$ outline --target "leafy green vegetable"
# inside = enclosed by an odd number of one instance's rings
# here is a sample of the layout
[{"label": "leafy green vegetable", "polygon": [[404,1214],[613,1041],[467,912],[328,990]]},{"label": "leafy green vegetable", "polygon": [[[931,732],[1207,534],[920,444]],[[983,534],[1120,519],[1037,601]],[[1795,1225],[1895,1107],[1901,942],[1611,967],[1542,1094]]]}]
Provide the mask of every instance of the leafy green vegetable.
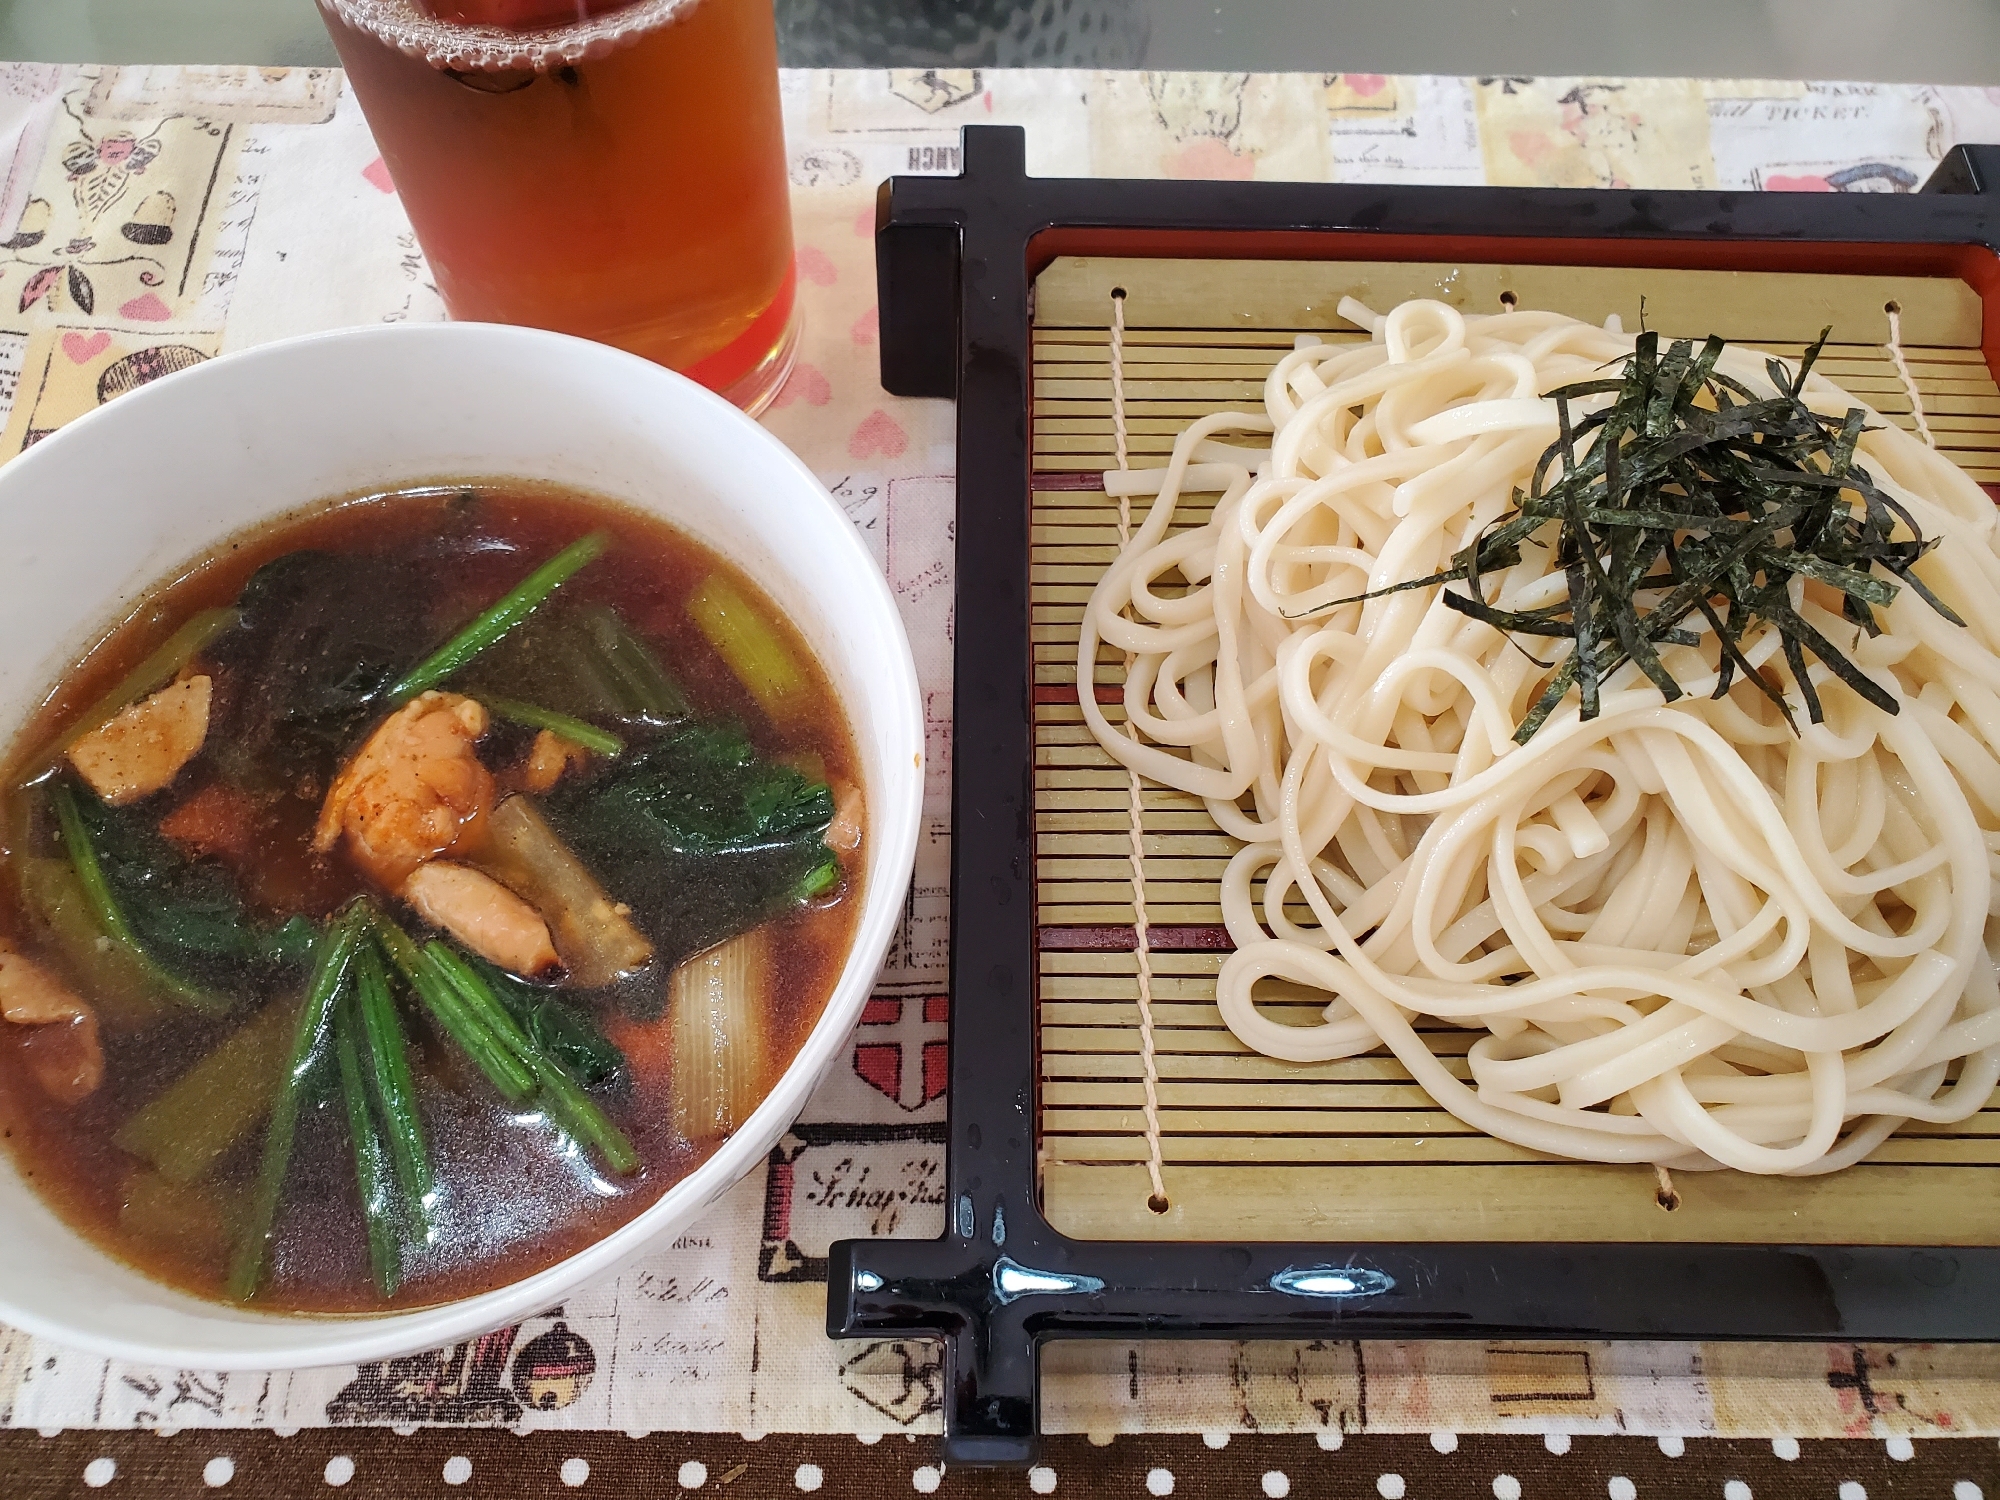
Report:
[{"label": "leafy green vegetable", "polygon": [[593,779],[551,804],[589,810],[585,819],[600,845],[649,854],[660,850],[696,857],[792,843],[816,845],[833,818],[833,798],[827,784],[810,781],[798,769],[759,757],[746,734],[737,725],[690,724],[654,741],[632,757],[628,765]]},{"label": "leafy green vegetable", "polygon": [[316,944],[314,967],[293,1036],[288,1060],[272,1102],[260,1164],[252,1196],[249,1220],[232,1256],[227,1285],[230,1296],[239,1302],[251,1298],[262,1283],[285,1180],[289,1172],[298,1119],[311,1078],[328,1056],[332,1011],[344,988],[356,946],[366,935],[366,913],[358,904],[347,909]]},{"label": "leafy green vegetable", "polygon": [[94,849],[106,883],[140,943],[159,960],[190,971],[221,987],[243,984],[240,965],[299,967],[311,960],[315,929],[311,920],[297,915],[280,925],[260,924],[251,918],[226,867],[214,859],[190,860],[139,811],[111,807],[89,795],[76,795],[73,805]]},{"label": "leafy green vegetable", "polygon": [[528,1068],[496,1037],[484,1018],[475,1012],[439,968],[429,950],[419,947],[390,917],[371,912],[372,932],[397,971],[437,1026],[457,1044],[510,1103],[521,1104],[535,1092],[535,1078]]},{"label": "leafy green vegetable", "polygon": [[587,1012],[552,993],[530,985],[483,959],[470,956],[469,965],[483,978],[502,1006],[533,1041],[567,1071],[586,1085],[622,1089],[630,1083],[627,1061],[622,1051],[606,1036]]},{"label": "leafy green vegetable", "polygon": [[297,1029],[298,1009],[294,1002],[279,1000],[265,1006],[122,1124],[112,1139],[119,1148],[147,1161],[172,1183],[185,1184],[199,1180],[263,1120],[279,1085],[279,1076]]},{"label": "leafy green vegetable", "polygon": [[638,1170],[639,1158],[629,1139],[580,1088],[575,1080],[518,1026],[483,979],[456,950],[435,939],[424,946],[424,952],[495,1039],[531,1071],[537,1088],[536,1101],[554,1126],[581,1143],[597,1150],[613,1170],[624,1176]]},{"label": "leafy green vegetable", "polygon": [[580,625],[612,682],[612,691],[629,716],[637,716],[661,725],[685,717],[689,707],[680,689],[665,672],[652,650],[632,632],[620,616],[607,605],[587,605],[576,613]]},{"label": "leafy green vegetable", "polygon": [[326,784],[369,720],[388,708],[388,691],[411,662],[425,631],[424,610],[433,585],[425,574],[435,559],[370,557],[305,550],[280,555],[253,573],[238,601],[242,627],[219,636],[210,653],[236,681],[259,684],[258,691],[222,694],[209,738],[211,752],[240,786],[294,789],[302,780]]},{"label": "leafy green vegetable", "polygon": [[153,988],[183,1005],[206,1014],[220,1014],[228,1009],[227,999],[165,968],[145,947],[127,917],[103,867],[82,810],[86,801],[96,806],[94,799],[79,798],[67,782],[58,782],[50,795],[61,827],[63,845],[68,853],[80,890],[96,922],[102,927],[109,941],[127,951],[144,972]]},{"label": "leafy green vegetable", "polygon": [[461,629],[436,652],[400,677],[389,691],[390,702],[400,704],[448,680],[531,616],[557,588],[612,545],[609,533],[599,531],[580,538],[532,571],[529,575]]},{"label": "leafy green vegetable", "polygon": [[[1796,727],[1787,697],[1744,655],[1744,634],[1759,621],[1777,629],[1787,665],[1813,723],[1824,717],[1805,659],[1810,653],[1858,695],[1890,714],[1899,704],[1792,607],[1788,589],[1795,578],[1813,579],[1842,593],[1844,615],[1872,635],[1880,632],[1873,613],[1907,584],[1947,621],[1963,623],[1912,571],[1931,546],[1909,513],[1853,460],[1866,417],[1858,407],[1839,418],[1817,415],[1800,398],[1808,375],[1831,333],[1829,327],[1806,353],[1794,374],[1773,358],[1766,366],[1777,395],[1765,398],[1715,368],[1725,343],[1676,341],[1661,355],[1657,333],[1642,333],[1618,377],[1574,384],[1554,392],[1562,436],[1541,457],[1527,494],[1515,493],[1516,510],[1458,554],[1449,570],[1360,598],[1463,580],[1467,592],[1443,591],[1446,606],[1511,633],[1568,639],[1574,644],[1513,736],[1525,744],[1573,688],[1586,720],[1598,714],[1601,683],[1629,661],[1636,663],[1670,702],[1684,692],[1658,657],[1658,645],[1696,645],[1701,635],[1683,626],[1697,614],[1718,636],[1721,655],[1715,697],[1726,695],[1739,672]],[[1553,523],[1568,596],[1541,609],[1508,612],[1485,602],[1480,576],[1518,564],[1521,546]],[[1573,423],[1569,402],[1615,392],[1613,404]],[[1594,432],[1597,443],[1579,456],[1579,443]],[[1559,461],[1560,477],[1543,487]]]},{"label": "leafy green vegetable", "polygon": [[760,757],[737,726],[691,722],[679,725],[592,776],[561,786],[545,804],[550,820],[610,889],[630,903],[666,965],[747,929],[799,900],[828,857],[823,838],[834,812],[831,789],[794,769]]},{"label": "leafy green vegetable", "polygon": [[467,669],[463,679],[467,691],[491,703],[490,693],[525,699],[577,720],[667,725],[687,716],[687,701],[652,653],[614,610],[604,604],[557,602],[544,609]]},{"label": "leafy green vegetable", "polygon": [[134,949],[121,945],[101,924],[70,860],[21,853],[13,862],[23,908],[35,932],[61,954],[72,976],[84,986],[106,1031],[114,1035],[145,1029],[177,1003],[171,991],[156,984],[154,966]]},{"label": "leafy green vegetable", "polygon": [[723,573],[713,574],[703,581],[686,603],[688,614],[765,713],[781,724],[795,716],[805,701],[806,683],[803,671],[781,634]]},{"label": "leafy green vegetable", "polygon": [[357,1036],[363,1029],[351,985],[335,1001],[332,1026],[342,1097],[355,1162],[357,1185],[366,1228],[372,1272],[379,1295],[386,1299],[393,1296],[402,1276],[401,1233],[394,1176],[365,1081]]},{"label": "leafy green vegetable", "polygon": [[520,1024],[473,961],[436,939],[419,947],[393,920],[375,913],[372,917],[373,932],[433,1018],[513,1104],[534,1101],[556,1128],[598,1151],[615,1172],[626,1175],[638,1169],[639,1158],[629,1139],[583,1091],[561,1063]]},{"label": "leafy green vegetable", "polygon": [[427,1244],[432,1234],[430,1211],[435,1191],[434,1173],[422,1125],[401,1022],[377,944],[372,940],[359,943],[356,961],[355,1005],[359,1028],[358,1050],[365,1056],[374,1097],[414,1237]]},{"label": "leafy green vegetable", "polygon": [[508,721],[538,730],[548,730],[573,744],[596,753],[614,757],[623,752],[624,742],[620,738],[566,714],[500,695],[480,691],[478,699],[492,714]]},{"label": "leafy green vegetable", "polygon": [[840,870],[838,859],[829,851],[827,857],[804,877],[799,886],[798,893],[802,899],[809,899],[820,895],[833,888],[839,882]]}]

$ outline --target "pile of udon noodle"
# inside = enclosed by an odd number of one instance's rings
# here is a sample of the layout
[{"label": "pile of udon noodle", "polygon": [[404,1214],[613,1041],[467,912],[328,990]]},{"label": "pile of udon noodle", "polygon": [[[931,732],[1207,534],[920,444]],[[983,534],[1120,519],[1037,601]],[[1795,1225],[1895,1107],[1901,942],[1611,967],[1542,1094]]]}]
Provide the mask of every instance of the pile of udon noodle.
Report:
[{"label": "pile of udon noodle", "polygon": [[[1166,469],[1107,474],[1108,490],[1158,497],[1095,591],[1080,632],[1079,681],[1090,684],[1101,644],[1130,655],[1121,725],[1079,695],[1099,743],[1136,772],[1203,798],[1217,825],[1244,842],[1221,880],[1221,906],[1236,950],[1221,969],[1217,1002],[1231,1031],[1256,1051],[1305,1064],[1388,1048],[1442,1108],[1489,1135],[1558,1157],[1782,1174],[1826,1173],[1864,1158],[1904,1121],[1959,1122],[1986,1104],[2000,1075],[1995,895],[2000,849],[2000,549],[1994,504],[1955,466],[1871,412],[1857,459],[1938,545],[1917,570],[1964,628],[1901,587],[1872,639],[1795,587],[1792,604],[1900,704],[1883,713],[1814,662],[1825,722],[1810,723],[1775,629],[1752,627],[1744,652],[1785,693],[1798,729],[1741,677],[1719,700],[1715,633],[1660,653],[1686,695],[1673,702],[1629,664],[1603,684],[1600,714],[1584,720],[1574,691],[1524,745],[1514,732],[1550,677],[1547,639],[1519,641],[1440,602],[1445,583],[1328,607],[1387,585],[1436,575],[1504,514],[1559,430],[1550,390],[1613,373],[1633,353],[1631,337],[1542,311],[1467,317],[1436,301],[1406,302],[1380,318],[1351,300],[1340,307],[1373,341],[1298,347],[1266,381],[1267,417],[1225,412],[1191,424]],[[1483,580],[1484,597],[1506,610],[1548,605],[1565,586],[1552,546],[1523,545],[1519,565]],[[1467,1086],[1430,1049],[1423,1017],[1475,1030]],[[1268,978],[1327,1001],[1316,1025],[1274,1020]],[[1730,347],[1718,367],[1764,397],[1775,393],[1761,353]],[[1862,403],[1815,374],[1801,393],[1812,410],[1838,417]],[[1220,494],[1207,525],[1173,527],[1176,509],[1189,494]]]}]

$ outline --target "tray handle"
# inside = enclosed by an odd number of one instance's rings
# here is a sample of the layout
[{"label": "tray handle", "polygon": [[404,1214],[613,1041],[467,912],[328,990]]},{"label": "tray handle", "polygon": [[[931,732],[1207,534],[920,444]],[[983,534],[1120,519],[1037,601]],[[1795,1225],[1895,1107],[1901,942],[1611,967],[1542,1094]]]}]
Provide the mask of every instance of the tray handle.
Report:
[{"label": "tray handle", "polygon": [[881,383],[893,395],[952,399],[958,394],[960,229],[957,225],[896,223],[892,219],[893,181],[885,181],[878,190],[876,239]]},{"label": "tray handle", "polygon": [[1963,143],[1953,147],[1943,158],[1919,191],[1932,194],[1984,194],[2000,184],[2000,146]]}]

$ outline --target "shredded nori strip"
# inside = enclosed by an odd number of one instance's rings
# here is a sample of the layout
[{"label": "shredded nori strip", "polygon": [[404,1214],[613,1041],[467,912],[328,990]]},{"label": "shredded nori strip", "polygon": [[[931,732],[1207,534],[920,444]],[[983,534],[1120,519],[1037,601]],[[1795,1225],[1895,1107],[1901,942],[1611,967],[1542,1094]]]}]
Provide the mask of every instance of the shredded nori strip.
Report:
[{"label": "shredded nori strip", "polygon": [[[1813,723],[1823,721],[1822,703],[1807,674],[1810,655],[1872,705],[1896,714],[1898,701],[1791,607],[1788,585],[1799,576],[1839,591],[1845,616],[1872,637],[1881,630],[1872,610],[1889,603],[1905,582],[1942,618],[1964,624],[1911,570],[1936,543],[1854,458],[1866,415],[1858,407],[1837,418],[1815,414],[1800,396],[1832,330],[1827,327],[1792,372],[1774,358],[1766,366],[1777,395],[1765,399],[1715,368],[1725,345],[1721,338],[1673,341],[1662,356],[1657,332],[1642,333],[1618,377],[1579,382],[1554,391],[1560,436],[1540,458],[1526,492],[1442,572],[1322,606],[1314,613],[1408,589],[1464,582],[1467,591],[1443,590],[1446,606],[1512,634],[1565,638],[1574,643],[1513,736],[1525,744],[1574,688],[1585,720],[1598,715],[1601,683],[1631,661],[1672,701],[1684,693],[1658,656],[1659,645],[1697,645],[1701,635],[1683,626],[1695,615],[1716,633],[1722,654],[1714,698],[1726,695],[1739,673],[1773,702],[1796,734],[1796,722],[1782,689],[1747,661],[1742,637],[1760,621],[1780,632],[1783,654]],[[1521,545],[1555,523],[1556,560],[1566,575],[1567,597],[1537,610],[1502,610],[1484,601],[1481,575],[1519,564]],[[1570,403],[1613,392],[1611,405],[1575,420]]]}]

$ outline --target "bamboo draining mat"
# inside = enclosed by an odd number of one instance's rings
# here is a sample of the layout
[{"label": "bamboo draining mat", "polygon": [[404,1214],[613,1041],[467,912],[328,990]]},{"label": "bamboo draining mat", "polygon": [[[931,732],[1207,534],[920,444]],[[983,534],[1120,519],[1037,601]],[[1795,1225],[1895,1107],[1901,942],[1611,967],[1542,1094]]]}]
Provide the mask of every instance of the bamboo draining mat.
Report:
[{"label": "bamboo draining mat", "polygon": [[[1885,349],[1888,302],[1899,305],[1903,348],[1938,445],[1982,483],[2000,484],[2000,392],[1980,353],[1981,303],[1967,286],[1949,279],[1417,264],[1059,259],[1036,282],[1033,555],[1043,1208],[1057,1228],[1081,1238],[1427,1240],[1649,1240],[1918,1244],[2000,1244],[2000,1137],[2000,1106],[1957,1126],[1910,1125],[1864,1164],[1828,1177],[1771,1180],[1729,1172],[1676,1174],[1679,1208],[1662,1209],[1651,1169],[1549,1161],[1465,1127],[1434,1104],[1387,1052],[1314,1066],[1283,1063],[1248,1052],[1224,1027],[1213,1003],[1214,976],[1226,948],[1215,889],[1234,846],[1195,799],[1149,783],[1142,797],[1167,1213],[1148,1210],[1125,773],[1091,740],[1075,701],[1074,641],[1083,603],[1117,547],[1117,512],[1099,478],[1115,461],[1108,370],[1112,288],[1126,291],[1124,351],[1130,462],[1159,465],[1188,421],[1219,409],[1260,410],[1263,377],[1298,332],[1361,340],[1333,311],[1345,294],[1383,310],[1408,296],[1435,296],[1472,311],[1501,309],[1501,295],[1599,322],[1615,311],[1629,330],[1645,326],[1697,338],[1712,332],[1792,358],[1830,322],[1835,336],[1818,368],[1900,425],[1913,426],[1909,399]],[[1123,667],[1108,649],[1096,666],[1099,697],[1116,699]],[[1440,1027],[1434,1050],[1462,1057],[1469,1035]],[[1204,521],[1207,497],[1182,511],[1187,525]]]}]

